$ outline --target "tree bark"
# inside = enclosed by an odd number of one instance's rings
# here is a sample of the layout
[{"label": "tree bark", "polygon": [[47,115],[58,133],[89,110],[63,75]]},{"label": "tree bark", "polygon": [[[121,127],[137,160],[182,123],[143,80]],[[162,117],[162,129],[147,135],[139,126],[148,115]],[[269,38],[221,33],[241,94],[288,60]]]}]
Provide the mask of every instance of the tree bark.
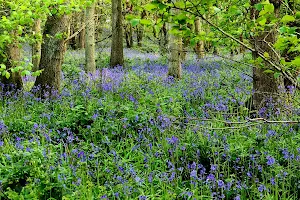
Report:
[{"label": "tree bark", "polygon": [[[289,47],[285,49],[282,53],[282,57],[284,57],[286,62],[290,62],[296,58],[298,56],[300,56],[300,51],[291,51],[289,52],[291,44]],[[298,40],[300,37],[300,20],[296,20],[293,22],[288,23],[289,27],[293,27],[297,29],[295,30]],[[297,12],[297,8],[298,9],[298,11],[300,6],[298,2],[298,7],[294,0],[289,0],[288,3],[289,8],[295,13]],[[291,81],[286,78],[284,78],[284,84],[287,90],[291,86],[295,86]],[[300,73],[300,69],[296,70],[291,73],[294,78],[298,78],[297,77]]]},{"label": "tree bark", "polygon": [[164,23],[160,31],[159,37],[159,41],[160,51],[163,56],[167,51],[167,48],[165,47],[167,47],[169,42],[168,39],[168,32],[166,23]]},{"label": "tree bark", "polygon": [[[80,49],[84,49],[85,47],[85,34],[86,36],[85,32],[85,28],[80,32],[79,36],[78,47]],[[82,26],[80,27],[85,26],[84,19],[84,13],[83,11],[80,15],[80,26]]]},{"label": "tree bark", "polygon": [[[37,78],[34,86],[40,86],[41,92],[43,94],[47,94],[48,91],[50,95],[54,89],[54,91],[59,91],[61,83],[61,67],[64,57],[66,50],[66,46],[64,40],[64,35],[68,34],[69,24],[69,16],[65,15],[58,16],[56,15],[52,15],[47,18],[43,35],[43,40],[41,54],[41,58],[40,62],[39,69],[44,71]],[[58,33],[62,35],[61,37],[58,37]]]},{"label": "tree bark", "polygon": [[[144,33],[144,25],[139,24],[137,27],[137,43],[138,47],[141,47],[142,46],[142,42]],[[144,9],[141,14],[141,19],[144,19],[146,15],[146,11]]]},{"label": "tree bark", "polygon": [[111,49],[110,66],[113,67],[119,65],[123,66],[124,62],[123,51],[123,34],[122,17],[123,19],[122,12],[122,1],[120,0],[112,0],[112,44]]},{"label": "tree bark", "polygon": [[41,56],[41,38],[38,38],[42,35],[41,26],[41,19],[37,19],[33,27],[33,33],[35,37],[35,40],[32,46],[32,57],[33,71],[37,71],[38,70]]},{"label": "tree bark", "polygon": [[[126,22],[125,20],[125,36],[126,44],[127,48],[132,48],[133,46],[133,28],[130,22]],[[133,7],[133,6],[130,2],[129,0],[126,0],[125,7],[126,7],[125,9],[126,13],[132,13]]]},{"label": "tree bark", "polygon": [[132,48],[133,46],[133,34],[132,25],[130,23],[126,23],[125,28],[125,34],[126,44],[127,48]]},{"label": "tree bark", "polygon": [[[195,49],[196,55],[197,53],[197,58],[200,59],[204,58],[205,53],[204,50],[204,42],[202,41],[198,41],[200,42],[197,42]],[[198,16],[195,20],[195,34],[198,35],[199,35],[202,30],[200,29],[202,29],[201,24],[201,20]]]},{"label": "tree bark", "polygon": [[85,46],[85,58],[86,60],[85,71],[91,73],[95,73],[96,69],[95,54],[95,3],[93,3],[90,7],[86,8],[85,22],[86,26]]},{"label": "tree bark", "polygon": [[[4,51],[5,58],[0,55],[0,63],[6,64],[5,65],[7,70],[9,69],[17,66],[20,60],[21,55],[20,52],[19,43],[16,41],[15,41],[11,44],[7,45],[5,52]],[[10,92],[15,92],[23,88],[23,83],[22,78],[20,74],[20,72],[13,72],[15,73],[10,72],[10,76],[8,80],[6,77],[1,76],[1,81],[4,85],[3,87],[3,91],[4,93],[9,91]]]},{"label": "tree bark", "polygon": [[[181,77],[182,70],[181,67],[181,61],[182,43],[182,39],[178,36],[173,34],[169,34],[169,62],[168,71],[168,75],[173,77],[176,79],[180,79]],[[170,11],[174,13],[175,15],[177,11]],[[170,31],[173,25],[170,24]]]},{"label": "tree bark", "polygon": [[[270,69],[274,69],[266,62],[264,62],[264,68],[257,66],[253,67],[253,88],[254,92],[253,97],[253,105],[255,109],[259,109],[267,106],[268,101],[273,100],[271,101],[280,102],[280,88],[283,87],[283,77],[275,78],[273,73],[265,73],[265,70]],[[255,50],[252,54],[254,60],[260,57],[256,54],[259,53],[264,54],[266,51],[269,55],[271,60],[275,63],[279,63],[280,59],[277,55],[273,48],[273,44],[276,42],[277,36],[277,32],[276,27],[269,28],[265,27],[265,30],[254,36],[251,41],[252,45]],[[251,17],[253,20],[259,18],[259,13],[254,7],[255,4],[259,3],[259,0],[251,0],[252,9],[251,10]],[[275,10],[275,14],[279,14],[280,4],[280,0],[272,0],[269,2],[274,4]]]}]

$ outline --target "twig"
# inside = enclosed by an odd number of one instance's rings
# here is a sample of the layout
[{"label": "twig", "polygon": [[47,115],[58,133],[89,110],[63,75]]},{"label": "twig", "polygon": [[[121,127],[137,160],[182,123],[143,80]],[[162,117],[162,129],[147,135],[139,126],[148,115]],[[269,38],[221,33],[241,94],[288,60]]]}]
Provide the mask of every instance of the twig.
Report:
[{"label": "twig", "polygon": [[84,23],[83,26],[76,32],[66,39],[64,40],[65,44],[67,42],[78,35],[86,26]]}]

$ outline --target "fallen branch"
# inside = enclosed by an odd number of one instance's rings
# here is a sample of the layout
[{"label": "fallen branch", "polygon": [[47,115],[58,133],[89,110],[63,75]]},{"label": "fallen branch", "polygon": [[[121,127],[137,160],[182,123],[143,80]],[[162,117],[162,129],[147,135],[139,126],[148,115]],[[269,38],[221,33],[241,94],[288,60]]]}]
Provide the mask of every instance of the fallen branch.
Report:
[{"label": "fallen branch", "polygon": [[298,121],[282,121],[268,120],[264,118],[249,118],[244,121],[238,122],[234,122],[221,120],[215,119],[202,118],[192,117],[173,117],[176,119],[184,119],[196,121],[207,121],[218,122],[223,123],[228,125],[233,124],[245,124],[251,122],[258,122],[269,123],[269,124],[273,123],[277,123],[294,124],[300,124],[300,120]]}]

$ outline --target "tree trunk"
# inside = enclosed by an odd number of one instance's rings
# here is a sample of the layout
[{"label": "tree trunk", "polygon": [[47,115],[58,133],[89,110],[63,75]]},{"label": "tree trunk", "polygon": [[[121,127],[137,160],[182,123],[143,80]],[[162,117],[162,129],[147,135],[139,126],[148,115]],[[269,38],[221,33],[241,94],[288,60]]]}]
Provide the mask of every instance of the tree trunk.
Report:
[{"label": "tree trunk", "polygon": [[95,17],[94,19],[95,13],[95,3],[93,3],[90,7],[86,8],[86,12],[85,21],[86,27],[85,46],[85,57],[86,61],[85,70],[86,72],[95,73],[96,69],[95,56]]},{"label": "tree trunk", "polygon": [[122,17],[123,19],[122,12],[122,0],[112,0],[112,44],[111,49],[110,66],[113,67],[120,65],[122,66],[124,64],[123,49],[123,36]]},{"label": "tree trunk", "polygon": [[[170,35],[169,38],[169,62],[168,71],[168,75],[173,77],[176,79],[180,79],[181,77],[182,70],[181,67],[181,58],[182,44],[182,40],[180,37],[173,34],[168,34]],[[177,11],[171,11],[175,14],[176,14]],[[170,31],[173,25],[170,24]]]},{"label": "tree trunk", "polygon": [[[84,49],[85,47],[85,38],[86,32],[85,34],[85,29],[84,27],[76,38],[76,49]],[[84,25],[85,27],[84,18],[85,20],[85,16],[84,12],[82,12],[78,14],[76,18],[78,19],[78,22],[74,22],[76,23],[78,28],[77,29],[76,31],[83,27]]]},{"label": "tree trunk", "polygon": [[[240,47],[240,52],[241,54],[245,53],[245,49],[246,50],[244,46],[242,44]],[[244,42],[243,41],[243,33],[241,33],[240,36],[240,41]]]},{"label": "tree trunk", "polygon": [[163,56],[167,51],[167,48],[166,48],[169,42],[168,39],[168,34],[167,27],[166,23],[164,23],[160,31],[159,41],[160,51]]},{"label": "tree trunk", "polygon": [[[280,96],[280,87],[283,87],[283,77],[278,78],[274,78],[273,73],[265,73],[265,70],[269,69],[273,70],[269,63],[264,62],[264,68],[257,66],[253,67],[253,88],[254,92],[253,97],[253,105],[255,109],[259,109],[267,106],[268,101],[273,100],[271,101],[280,102],[279,94]],[[269,28],[265,27],[265,30],[261,32],[252,38],[252,44],[256,52],[252,52],[253,60],[258,58],[257,52],[264,54],[266,51],[269,55],[271,60],[275,63],[280,63],[280,58],[275,54],[277,54],[272,47],[276,41],[277,37],[277,32],[276,27]],[[251,18],[256,20],[259,16],[259,13],[253,6],[259,2],[259,0],[251,0],[252,9],[251,10]],[[275,13],[279,14],[280,4],[280,0],[271,0],[270,3],[273,3],[275,8]]]},{"label": "tree trunk", "polygon": [[34,86],[41,86],[41,94],[46,94],[48,91],[50,95],[54,89],[57,91],[60,89],[61,79],[61,67],[64,57],[66,50],[66,46],[64,41],[64,37],[57,37],[57,34],[61,34],[63,35],[68,34],[69,21],[69,17],[66,15],[59,16],[53,15],[47,18],[43,35],[44,40],[42,44],[41,58],[40,62],[39,69],[44,71],[37,78]]},{"label": "tree trunk", "polygon": [[133,46],[133,34],[132,25],[130,23],[126,23],[125,29],[125,33],[126,43],[127,48],[132,48]]},{"label": "tree trunk", "polygon": [[[141,47],[142,46],[142,42],[144,33],[144,25],[139,24],[137,27],[137,43],[138,47]],[[146,11],[144,9],[141,14],[141,19],[144,19],[146,15]]]},{"label": "tree trunk", "polygon": [[[286,62],[290,62],[296,58],[298,56],[300,56],[300,51],[290,51],[289,52],[291,44],[289,47],[285,49],[282,53],[282,57],[284,57]],[[295,32],[298,39],[300,38],[300,20],[296,20],[294,21],[289,23],[288,26],[296,28]],[[297,5],[295,1],[293,0],[289,0],[288,3],[290,9],[295,13],[297,12],[296,5]],[[285,78],[284,79],[284,84],[287,90],[291,86],[295,86],[291,81]],[[299,69],[292,72],[291,73],[293,77],[297,79],[297,76],[300,75],[300,69]],[[298,6],[299,8],[299,3]]]},{"label": "tree trunk", "polygon": [[[197,42],[195,49],[194,49],[197,55],[197,58],[200,59],[204,58],[205,53],[204,50],[204,42],[202,41],[198,41],[200,42]],[[202,28],[201,25],[201,19],[198,17],[199,18],[195,19],[195,34],[198,35],[199,35],[202,30],[200,29]]]},{"label": "tree trunk", "polygon": [[[130,22],[125,21],[125,36],[127,48],[132,48],[133,46],[133,28]],[[129,0],[126,0],[125,7],[126,15],[127,13],[131,14],[133,9],[133,5],[131,4]]]},{"label": "tree trunk", "polygon": [[[20,61],[20,52],[19,43],[16,41],[15,41],[11,44],[7,45],[6,50],[4,53],[5,57],[4,59],[1,55],[0,53],[0,63],[6,64],[5,65],[7,70],[9,69],[17,66],[19,61]],[[8,80],[6,77],[1,76],[1,81],[4,85],[3,86],[3,91],[4,93],[10,91],[10,92],[19,90],[23,88],[23,84],[21,74],[20,76],[20,72],[16,72],[14,73],[10,72],[10,76]]]},{"label": "tree trunk", "polygon": [[37,71],[38,70],[41,56],[41,40],[40,36],[42,35],[41,26],[41,19],[37,19],[35,22],[33,29],[34,34],[35,38],[35,40],[32,46],[32,57],[33,71]]}]

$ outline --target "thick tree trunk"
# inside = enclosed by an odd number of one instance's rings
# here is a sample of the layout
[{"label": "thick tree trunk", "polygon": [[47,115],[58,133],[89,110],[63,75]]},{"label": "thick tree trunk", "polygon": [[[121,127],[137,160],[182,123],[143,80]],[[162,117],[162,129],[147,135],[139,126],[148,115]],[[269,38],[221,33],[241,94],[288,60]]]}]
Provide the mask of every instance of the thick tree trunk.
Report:
[{"label": "thick tree trunk", "polygon": [[[4,53],[4,54],[6,58],[5,59],[0,55],[0,63],[6,64],[5,65],[7,70],[8,69],[9,69],[17,66],[19,61],[20,61],[20,50],[18,42],[15,41],[14,43],[7,45],[6,50]],[[10,92],[19,90],[23,88],[23,84],[20,72],[16,72],[14,73],[10,72],[10,76],[8,80],[6,77],[1,76],[1,81],[3,85],[3,92],[5,92],[10,91]]]},{"label": "thick tree trunk", "polygon": [[[205,53],[204,50],[204,42],[202,41],[198,41],[200,42],[197,42],[195,49],[194,49],[197,55],[198,59],[200,59],[204,58]],[[195,20],[195,34],[198,35],[199,35],[202,30],[200,29],[202,29],[201,24],[201,20],[202,19],[198,18],[196,19]]]},{"label": "thick tree trunk", "polygon": [[[182,70],[181,67],[181,60],[182,44],[182,40],[180,37],[173,34],[168,34],[170,35],[169,38],[169,62],[168,71],[168,75],[173,77],[176,79],[180,79],[181,77]],[[173,14],[176,14],[176,11],[171,11],[175,13]],[[173,27],[170,27],[170,31],[171,29]],[[172,26],[171,23],[170,26]]]},{"label": "thick tree trunk", "polygon": [[95,73],[96,69],[95,56],[95,17],[95,3],[93,3],[90,7],[86,8],[86,12],[85,21],[86,27],[85,46],[85,55],[86,63],[85,70],[86,72]]},{"label": "thick tree trunk", "polygon": [[124,63],[123,50],[123,34],[122,17],[123,19],[122,12],[122,1],[120,0],[112,0],[112,44],[111,49],[110,66],[113,67],[117,66],[118,65],[123,65]]},{"label": "thick tree trunk", "polygon": [[41,56],[41,40],[40,36],[42,35],[41,26],[41,19],[37,19],[33,27],[33,33],[35,37],[35,41],[32,45],[32,57],[33,71],[37,71],[38,70]]},{"label": "thick tree trunk", "polygon": [[[253,88],[254,92],[253,97],[253,105],[255,109],[259,109],[266,106],[268,102],[272,99],[272,101],[279,102],[280,100],[280,90],[283,86],[283,77],[275,78],[274,79],[274,75],[269,73],[263,72],[268,69],[274,69],[266,62],[264,62],[264,68],[257,66],[253,67]],[[253,52],[253,60],[258,58],[257,52],[263,54],[266,52],[269,54],[270,58],[275,64],[280,62],[279,58],[277,54],[272,47],[276,41],[277,37],[277,32],[276,27],[268,28],[266,26],[265,30],[260,33],[252,38],[252,44],[256,52]],[[271,0],[270,3],[273,3],[275,8],[275,13],[279,13],[280,4],[280,0]],[[252,6],[251,14],[251,18],[254,19],[258,18],[259,12]],[[251,5],[253,6],[259,2],[259,0],[251,0]]]},{"label": "thick tree trunk", "polygon": [[66,46],[63,37],[57,37],[57,34],[61,34],[63,35],[68,34],[69,21],[69,17],[66,15],[59,16],[53,15],[47,18],[43,35],[44,40],[42,44],[41,58],[40,62],[39,69],[44,71],[36,78],[35,86],[41,86],[41,92],[45,95],[48,91],[50,95],[53,90],[58,91],[60,89],[61,79],[61,67],[64,57],[66,50]]}]

